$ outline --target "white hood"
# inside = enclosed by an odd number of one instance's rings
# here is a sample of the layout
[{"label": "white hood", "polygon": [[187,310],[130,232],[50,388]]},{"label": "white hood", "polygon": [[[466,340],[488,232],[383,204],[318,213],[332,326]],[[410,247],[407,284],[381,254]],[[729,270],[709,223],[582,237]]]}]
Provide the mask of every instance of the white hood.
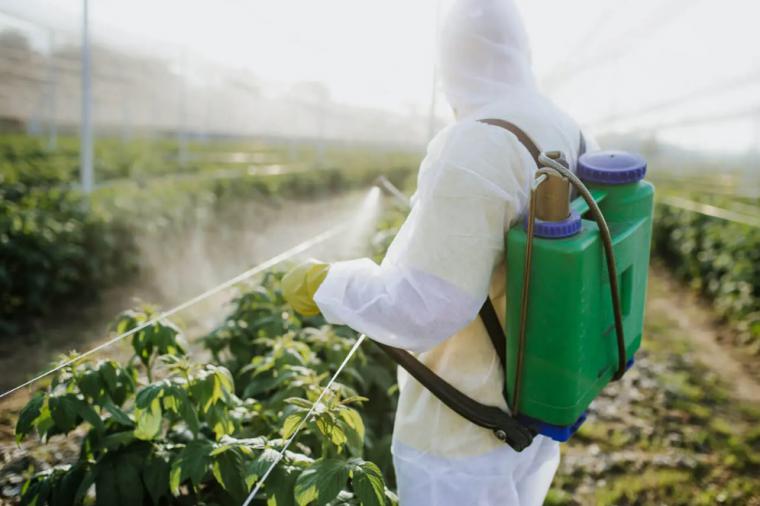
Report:
[{"label": "white hood", "polygon": [[513,0],[456,0],[448,13],[440,35],[439,52],[439,66],[443,88],[451,106],[459,117],[465,116],[477,109],[494,102],[508,100],[510,94],[523,94],[527,91],[537,92],[531,65],[531,58],[528,37],[519,12]]}]

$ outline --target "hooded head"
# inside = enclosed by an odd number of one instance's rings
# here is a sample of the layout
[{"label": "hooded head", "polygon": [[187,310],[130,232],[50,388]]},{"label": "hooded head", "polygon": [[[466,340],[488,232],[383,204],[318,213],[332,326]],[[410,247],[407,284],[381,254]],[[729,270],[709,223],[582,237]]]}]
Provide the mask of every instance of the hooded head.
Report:
[{"label": "hooded head", "polygon": [[509,98],[510,93],[536,89],[535,80],[532,72],[529,42],[521,17],[513,0],[456,0],[448,13],[442,29],[439,47],[439,67],[443,88],[450,104],[460,118],[485,105]]}]

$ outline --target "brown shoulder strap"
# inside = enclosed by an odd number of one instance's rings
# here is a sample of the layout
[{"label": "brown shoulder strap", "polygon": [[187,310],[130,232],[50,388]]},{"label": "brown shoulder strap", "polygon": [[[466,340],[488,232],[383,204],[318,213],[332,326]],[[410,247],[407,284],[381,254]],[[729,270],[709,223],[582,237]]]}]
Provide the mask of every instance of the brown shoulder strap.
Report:
[{"label": "brown shoulder strap", "polygon": [[[506,335],[498,319],[497,314],[491,300],[488,296],[480,311],[480,315],[490,339],[501,362],[503,367],[507,366],[506,347]],[[540,150],[533,140],[520,128],[516,125],[503,119],[490,118],[480,120],[480,122],[488,124],[502,128],[514,134],[518,140],[529,152],[537,166],[539,166],[539,160]]]},{"label": "brown shoulder strap", "polygon": [[506,129],[515,135],[520,143],[528,150],[537,166],[539,165],[539,156],[541,151],[532,139],[521,128],[514,124],[505,120],[493,118],[479,120],[480,122]]},{"label": "brown shoulder strap", "polygon": [[520,452],[531,444],[536,434],[534,430],[526,426],[498,407],[482,404],[478,401],[469,397],[457,389],[430,369],[409,352],[374,341],[386,354],[442,402],[455,412],[469,421],[481,427],[492,430],[498,439],[504,442],[516,451]]},{"label": "brown shoulder strap", "polygon": [[[479,120],[480,122],[506,129],[515,135],[520,143],[524,145],[529,152],[536,163],[537,167],[539,164],[539,160],[540,150],[533,140],[518,126],[505,120],[493,118]],[[578,158],[587,152],[587,143],[584,135],[582,131],[580,131],[579,136],[580,137],[579,141]]]}]

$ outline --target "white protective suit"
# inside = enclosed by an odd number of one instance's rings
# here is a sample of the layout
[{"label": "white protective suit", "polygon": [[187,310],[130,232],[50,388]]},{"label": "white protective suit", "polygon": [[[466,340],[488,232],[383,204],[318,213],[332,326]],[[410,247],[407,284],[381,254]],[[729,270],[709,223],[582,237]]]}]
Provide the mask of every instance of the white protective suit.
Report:
[{"label": "white protective suit", "polygon": [[[411,212],[380,266],[368,259],[334,263],[314,299],[329,322],[348,325],[382,343],[419,352],[418,358],[459,390],[485,404],[507,408],[503,395],[503,370],[478,314],[489,292],[501,318],[505,312],[504,233],[525,211],[536,163],[514,135],[501,128],[476,122],[485,118],[502,118],[518,125],[543,149],[562,149],[571,161],[577,158],[580,131],[577,125],[538,92],[531,68],[527,37],[513,0],[458,0],[450,11],[441,34],[440,69],[445,93],[457,116],[456,123],[442,130],[430,143],[418,176],[418,188]],[[394,430],[393,451],[401,506],[460,506],[541,505],[559,462],[559,445],[541,436],[519,454],[491,434],[454,413],[404,371],[399,372],[400,395]]]}]

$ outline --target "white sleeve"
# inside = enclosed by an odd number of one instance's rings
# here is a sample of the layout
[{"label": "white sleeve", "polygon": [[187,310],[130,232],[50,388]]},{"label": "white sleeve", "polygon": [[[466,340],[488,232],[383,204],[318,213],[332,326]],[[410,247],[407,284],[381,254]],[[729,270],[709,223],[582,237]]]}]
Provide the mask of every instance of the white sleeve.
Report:
[{"label": "white sleeve", "polygon": [[430,144],[427,155],[421,166],[415,202],[409,216],[391,245],[381,266],[368,259],[334,263],[315,296],[315,301],[329,322],[348,325],[382,343],[415,351],[427,350],[459,331],[476,317],[487,295],[493,270],[503,256],[505,229],[515,221],[527,202],[529,176],[535,167],[530,156],[512,134],[493,126],[468,120],[443,130]]}]

